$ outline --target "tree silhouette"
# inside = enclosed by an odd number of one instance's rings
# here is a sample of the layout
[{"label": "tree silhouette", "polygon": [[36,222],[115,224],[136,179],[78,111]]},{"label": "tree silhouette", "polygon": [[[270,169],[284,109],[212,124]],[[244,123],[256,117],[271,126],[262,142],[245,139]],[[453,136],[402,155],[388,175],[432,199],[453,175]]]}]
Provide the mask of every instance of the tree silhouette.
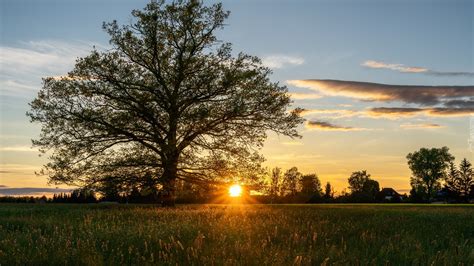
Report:
[{"label": "tree silhouette", "polygon": [[461,162],[459,166],[459,180],[460,194],[464,199],[464,201],[468,202],[470,196],[473,192],[474,186],[474,175],[472,165],[465,157]]},{"label": "tree silhouette", "polygon": [[331,182],[327,182],[325,186],[324,194],[324,198],[327,200],[330,200],[334,198],[334,190],[331,184],[329,183]]},{"label": "tree silhouette", "polygon": [[298,170],[297,167],[292,167],[285,172],[283,177],[282,188],[284,195],[290,196],[294,196],[297,194],[298,190],[298,183],[302,175]]},{"label": "tree silhouette", "polygon": [[350,191],[351,189],[351,195],[355,201],[367,202],[375,201],[376,194],[380,191],[378,182],[370,178],[370,174],[367,173],[365,169],[362,171],[357,171],[352,173],[348,180],[349,186]]},{"label": "tree silhouette", "polygon": [[278,167],[272,168],[270,184],[269,189],[269,195],[271,199],[272,204],[273,203],[280,193],[281,173],[281,169]]},{"label": "tree silhouette", "polygon": [[446,146],[441,148],[422,148],[418,151],[407,154],[408,164],[412,172],[411,183],[413,190],[424,195],[426,200],[431,201],[433,195],[437,188],[440,188],[439,180],[445,177],[447,173],[446,172],[450,164],[455,159],[449,152],[449,150]]},{"label": "tree silhouette", "polygon": [[316,174],[307,174],[302,176],[300,180],[301,189],[300,191],[302,194],[311,195],[321,196],[322,194],[321,182]]},{"label": "tree silhouette", "polygon": [[455,164],[451,161],[449,165],[449,169],[445,178],[445,182],[444,187],[446,188],[448,195],[449,198],[453,198],[457,200],[460,196],[460,191],[459,174],[458,170],[456,168]]},{"label": "tree silhouette", "polygon": [[230,44],[219,41],[215,35],[217,30],[222,28],[229,12],[223,11],[221,4],[204,6],[200,0],[174,1],[166,6],[163,1],[149,3],[144,10],[131,12],[136,20],[131,24],[120,27],[115,20],[103,26],[110,36],[111,49],[104,52],[95,50],[87,57],[78,59],[74,68],[65,78],[44,78],[42,90],[31,104],[31,110],[28,114],[33,122],[42,123],[41,136],[33,143],[43,152],[51,150],[50,162],[43,169],[53,183],[80,185],[93,183],[102,175],[116,175],[148,173],[163,185],[164,205],[174,205],[176,178],[193,182],[218,176],[229,176],[241,169],[252,169],[262,161],[257,151],[263,144],[268,130],[292,137],[299,136],[295,128],[303,121],[299,115],[301,108],[286,112],[291,102],[286,87],[270,81],[271,70],[263,66],[260,59],[242,53],[232,57]]},{"label": "tree silhouette", "polygon": [[474,175],[471,163],[465,158],[461,162],[457,170],[453,162],[450,162],[449,170],[446,177],[445,182],[445,186],[451,196],[453,196],[465,202],[468,202],[473,191],[474,185]]}]

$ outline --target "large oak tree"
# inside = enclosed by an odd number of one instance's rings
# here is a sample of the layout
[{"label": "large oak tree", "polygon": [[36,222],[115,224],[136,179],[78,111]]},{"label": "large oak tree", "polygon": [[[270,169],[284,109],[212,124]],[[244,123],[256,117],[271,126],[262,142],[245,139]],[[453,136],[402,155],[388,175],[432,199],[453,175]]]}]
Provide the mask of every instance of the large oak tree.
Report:
[{"label": "large oak tree", "polygon": [[288,111],[291,102],[286,87],[269,80],[271,70],[263,66],[259,58],[241,53],[234,55],[231,51],[231,44],[222,42],[216,38],[216,31],[222,28],[229,13],[223,10],[221,4],[205,6],[199,1],[175,1],[167,5],[163,1],[150,3],[142,10],[133,11],[134,23],[120,27],[117,22],[104,23],[104,28],[110,36],[111,49],[106,51],[93,50],[89,56],[78,59],[74,68],[67,76],[60,78],[46,78],[37,98],[31,103],[31,110],[28,114],[33,122],[39,122],[42,126],[40,138],[32,142],[44,152],[51,151],[50,161],[43,169],[52,182],[79,185],[93,184],[105,176],[138,176],[142,174],[155,177],[156,183],[162,185],[168,197],[167,203],[173,204],[176,178],[181,178],[190,181],[205,180],[214,176],[231,175],[236,168],[257,169],[261,158],[257,152],[265,140],[267,130],[292,137],[298,137],[296,128],[302,121],[299,115],[300,109]]}]

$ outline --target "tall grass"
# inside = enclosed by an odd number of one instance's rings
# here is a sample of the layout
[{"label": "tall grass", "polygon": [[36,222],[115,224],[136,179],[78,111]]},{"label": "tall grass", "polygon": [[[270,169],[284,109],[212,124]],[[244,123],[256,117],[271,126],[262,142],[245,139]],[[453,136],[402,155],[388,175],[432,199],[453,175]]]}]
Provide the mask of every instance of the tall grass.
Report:
[{"label": "tall grass", "polygon": [[51,264],[96,265],[136,264],[143,265],[159,264],[166,265],[318,265],[346,264],[401,265],[474,265],[474,207],[372,205],[197,205],[181,206],[174,209],[165,209],[154,206],[134,205],[35,205],[5,204],[0,206],[0,265],[30,264],[39,265]]}]

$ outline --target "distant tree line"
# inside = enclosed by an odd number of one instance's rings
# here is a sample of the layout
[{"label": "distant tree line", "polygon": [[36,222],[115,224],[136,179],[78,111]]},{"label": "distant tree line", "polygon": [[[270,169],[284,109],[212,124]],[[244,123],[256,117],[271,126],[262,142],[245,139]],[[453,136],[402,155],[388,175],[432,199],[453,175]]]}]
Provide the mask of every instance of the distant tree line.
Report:
[{"label": "distant tree line", "polygon": [[4,196],[0,197],[0,203],[42,203],[51,202],[51,199],[49,199],[45,196],[38,197],[28,196]]},{"label": "distant tree line", "polygon": [[95,203],[99,202],[94,192],[90,190],[86,189],[78,189],[74,190],[70,193],[66,193],[54,194],[52,199],[51,200],[52,203]]},{"label": "distant tree line", "polygon": [[[320,203],[343,202],[376,202],[376,197],[379,190],[379,185],[377,181],[370,179],[370,175],[364,171],[354,172],[348,180],[351,193],[344,193],[336,198],[333,186],[328,181],[323,188],[317,173],[306,174],[300,173],[297,167],[293,167],[284,172],[277,166],[269,174],[267,180],[262,175],[259,180],[254,180],[254,186],[250,188],[246,187],[244,198],[254,198],[247,202],[269,203]],[[110,177],[103,180],[95,186],[73,190],[71,193],[65,193],[55,194],[49,199],[44,196],[40,198],[28,197],[6,197],[0,198],[0,202],[51,203],[87,203],[108,202],[131,203],[160,203],[161,198],[159,186],[154,190],[150,190],[148,185],[141,186],[137,183],[117,182],[117,178]],[[181,181],[177,181],[177,203],[224,203],[228,198],[226,185],[207,183],[193,183]],[[257,195],[250,195],[249,189],[257,191]]]},{"label": "distant tree line", "polygon": [[465,158],[460,162],[459,167],[456,167],[454,163],[454,156],[450,155],[448,147],[440,148],[422,148],[418,151],[407,155],[408,164],[412,172],[412,176],[410,180],[411,185],[410,198],[410,202],[431,202],[435,201],[439,202],[464,203],[471,202],[474,198],[474,181],[472,164]]},{"label": "distant tree line", "polygon": [[[374,180],[366,170],[355,171],[348,178],[348,190],[344,190],[337,195],[330,181],[323,186],[317,174],[313,173],[305,174],[300,172],[296,166],[284,171],[277,166],[265,174],[253,176],[245,188],[244,198],[252,198],[251,202],[274,204],[283,203],[395,203],[402,202],[425,203],[433,202],[464,203],[472,202],[474,198],[474,181],[472,164],[465,158],[456,167],[454,160],[447,147],[429,149],[423,148],[407,155],[408,165],[412,172],[410,180],[411,188],[409,196],[401,195],[391,188],[380,189],[378,181]],[[39,197],[0,197],[0,202],[25,203],[87,203],[108,202],[131,203],[161,203],[162,195],[162,186],[149,176],[145,174],[139,177],[131,176],[107,176],[97,180],[94,185],[74,190],[70,193],[54,194],[53,198]],[[228,183],[194,182],[178,180],[176,184],[176,203],[225,203],[228,198],[226,187]],[[249,195],[251,190],[258,192],[253,195]]]},{"label": "distant tree line", "polygon": [[28,196],[22,196],[18,197],[12,196],[8,196],[0,197],[0,203],[95,203],[99,202],[99,200],[94,192],[90,190],[86,189],[77,189],[69,193],[64,193],[54,194],[53,197],[49,198],[44,195],[40,197]]},{"label": "distant tree line", "polygon": [[[264,195],[258,196],[259,202],[266,203],[365,203],[388,202],[400,202],[408,197],[402,196],[392,189],[385,189],[381,190],[378,182],[372,179],[366,170],[358,171],[353,172],[348,179],[348,187],[350,192],[344,191],[336,196],[333,187],[329,181],[323,187],[317,174],[301,174],[296,167],[292,167],[282,174],[281,169],[277,167],[271,170],[269,181]],[[387,198],[386,192],[390,192]]]}]

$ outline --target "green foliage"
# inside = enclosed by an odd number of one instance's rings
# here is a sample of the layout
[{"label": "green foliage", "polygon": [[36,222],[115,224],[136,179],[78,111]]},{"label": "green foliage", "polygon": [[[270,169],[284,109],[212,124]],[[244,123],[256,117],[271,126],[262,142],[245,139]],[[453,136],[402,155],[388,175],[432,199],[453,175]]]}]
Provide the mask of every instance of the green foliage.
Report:
[{"label": "green foliage", "polygon": [[441,188],[440,180],[446,177],[449,166],[454,159],[454,158],[449,152],[449,150],[446,146],[441,148],[422,148],[418,151],[411,153],[407,155],[408,164],[412,172],[411,183],[412,189],[426,201],[430,201],[433,197],[437,190]]},{"label": "green foliage", "polygon": [[292,265],[295,261],[303,265],[337,264],[346,265],[471,265],[474,260],[474,232],[474,206],[360,205],[205,205],[181,206],[171,210],[152,206],[128,205],[38,205],[2,204],[0,208],[0,262],[4,265],[157,265]]}]

